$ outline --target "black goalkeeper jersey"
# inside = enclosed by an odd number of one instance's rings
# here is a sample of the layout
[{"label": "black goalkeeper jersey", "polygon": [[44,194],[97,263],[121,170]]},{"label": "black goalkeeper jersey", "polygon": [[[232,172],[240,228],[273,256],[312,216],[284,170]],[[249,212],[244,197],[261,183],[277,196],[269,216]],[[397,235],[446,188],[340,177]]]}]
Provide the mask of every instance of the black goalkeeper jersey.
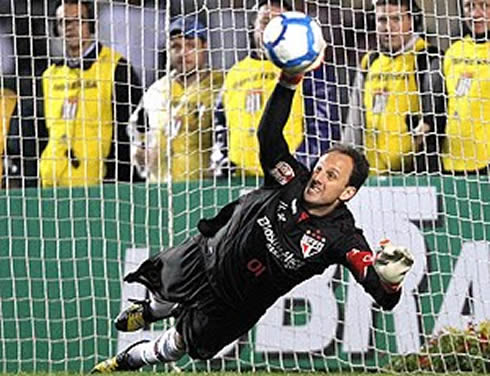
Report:
[{"label": "black goalkeeper jersey", "polygon": [[356,253],[369,257],[373,254],[361,231],[355,227],[354,219],[347,206],[341,204],[329,215],[321,217],[310,215],[303,205],[303,193],[311,173],[291,155],[282,136],[282,130],[287,119],[294,91],[278,85],[270,99],[259,128],[259,138],[261,150],[261,161],[265,177],[264,186],[244,196],[227,206],[213,219],[200,221],[198,228],[206,238],[201,247],[204,257],[208,279],[216,294],[229,306],[258,317],[282,295],[303,281],[322,272],[332,264],[344,265],[352,271],[354,276],[382,307],[390,309],[399,301],[400,293],[387,293],[383,288],[373,267],[351,256]]}]

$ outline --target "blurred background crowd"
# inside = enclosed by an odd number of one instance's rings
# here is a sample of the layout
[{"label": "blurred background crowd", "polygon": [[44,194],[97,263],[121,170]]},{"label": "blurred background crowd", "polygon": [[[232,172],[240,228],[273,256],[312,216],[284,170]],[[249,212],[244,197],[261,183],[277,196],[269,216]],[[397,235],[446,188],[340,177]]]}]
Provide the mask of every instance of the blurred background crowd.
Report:
[{"label": "blurred background crowd", "polygon": [[[137,77],[129,77],[128,84],[138,86],[138,92],[127,94],[138,99],[161,77],[170,77],[174,68],[170,54],[172,47],[168,37],[172,31],[172,22],[180,16],[195,17],[205,34],[193,33],[207,44],[203,47],[209,51],[209,63],[205,67],[224,74],[256,50],[253,34],[260,7],[272,3],[253,0],[175,0],[166,1],[136,0],[94,1],[92,38],[102,45],[109,47],[126,61]],[[18,140],[45,137],[46,143],[53,135],[53,129],[48,120],[44,133],[39,131],[38,122],[47,117],[43,108],[47,103],[37,102],[43,98],[43,74],[60,59],[66,58],[65,40],[59,29],[57,11],[61,2],[45,0],[0,0],[0,72],[5,87],[11,87],[19,98],[20,108],[14,115],[20,122],[32,120],[34,133],[25,132],[26,124],[18,126],[17,133],[4,129],[4,138],[9,134]],[[280,2],[287,9],[300,10],[316,18],[321,23],[328,46],[325,62],[328,66],[321,77],[312,77],[311,86],[307,81],[303,89],[319,93],[318,80],[335,86],[331,91],[327,87],[324,94],[319,95],[326,104],[325,116],[330,123],[349,124],[349,109],[352,105],[350,95],[366,52],[380,50],[375,7],[376,0],[297,0]],[[453,42],[462,38],[465,26],[464,2],[475,3],[475,7],[486,7],[486,1],[471,0],[419,0],[415,2],[423,20],[419,33],[442,55]],[[197,148],[212,149],[217,147],[233,148],[228,127],[220,122],[220,118],[228,114],[226,109],[213,108],[211,123],[213,145],[202,144]],[[215,176],[228,176],[241,167],[247,172],[247,167],[229,159],[227,154],[212,150]],[[327,137],[331,141],[340,139],[340,130],[323,132],[318,122],[321,117],[318,112],[308,113],[310,107],[316,109],[318,104],[304,101],[304,116],[315,116],[316,137]],[[23,144],[17,147],[17,158],[34,161],[39,158],[45,146]],[[317,145],[296,144],[298,155],[322,151],[329,146],[317,141]],[[6,161],[14,165],[12,173],[38,175],[37,167],[30,171],[20,162]],[[218,77],[213,83],[213,103],[220,103],[221,87]],[[78,162],[69,145],[64,154],[71,162],[72,168],[76,170]],[[148,131],[148,120],[136,120],[140,134]],[[121,153],[130,153],[134,157],[139,151],[118,150],[116,146],[115,158]],[[134,111],[139,101],[134,101],[133,108],[125,109],[127,116]],[[172,98],[174,87],[166,87],[166,95]],[[129,120],[114,116],[113,121],[120,120],[126,126]],[[183,26],[178,30],[186,38],[187,26]],[[222,140],[221,125],[229,139]],[[181,153],[192,154],[188,144]],[[304,132],[307,138],[310,125],[304,125]],[[414,2],[399,1],[398,5],[403,6]],[[398,3],[380,1],[380,6]],[[30,184],[18,183],[11,186],[31,186]],[[175,180],[183,180],[184,176],[174,176]],[[335,102],[335,109],[330,108],[330,102]],[[410,14],[413,10],[410,5],[406,10]],[[27,154],[25,149],[37,150]],[[195,168],[206,168],[204,163]],[[185,80],[180,83],[187,89]],[[311,165],[314,159],[304,162]],[[139,172],[143,180],[146,174]],[[139,158],[149,160],[147,155]]]}]

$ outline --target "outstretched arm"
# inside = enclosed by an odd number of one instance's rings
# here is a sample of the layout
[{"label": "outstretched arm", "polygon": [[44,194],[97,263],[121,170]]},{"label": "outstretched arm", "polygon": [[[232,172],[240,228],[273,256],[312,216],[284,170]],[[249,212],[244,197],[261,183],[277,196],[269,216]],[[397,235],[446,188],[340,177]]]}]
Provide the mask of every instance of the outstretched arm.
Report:
[{"label": "outstretched arm", "polygon": [[413,257],[409,251],[404,247],[396,246],[386,239],[380,243],[381,249],[375,256],[361,235],[356,235],[357,239],[361,240],[358,244],[345,254],[345,259],[343,263],[351,272],[356,279],[383,309],[391,310],[395,307],[399,300],[401,295],[401,286],[406,275],[411,268],[414,262]]},{"label": "outstretched arm", "polygon": [[324,56],[324,47],[321,51],[315,61],[301,72],[289,73],[284,70],[281,73],[280,79],[267,103],[259,125],[258,132],[260,159],[261,165],[264,172],[265,181],[265,185],[274,184],[285,185],[301,172],[305,172],[308,170],[290,154],[288,145],[283,135],[283,131],[291,112],[292,103],[296,88],[301,82],[305,73],[316,69],[322,64]]},{"label": "outstretched arm", "polygon": [[301,81],[302,76],[298,76],[296,82],[292,82],[290,77],[288,77],[283,74],[280,81],[276,86],[266,106],[259,125],[258,134],[260,157],[261,164],[264,174],[264,186],[283,185],[288,183],[302,172],[306,171],[305,167],[298,162],[291,154],[287,143],[284,137],[283,132],[291,111],[291,107],[295,91],[295,85]]},{"label": "outstretched arm", "polygon": [[292,158],[286,141],[284,137],[283,132],[291,111],[291,107],[295,91],[279,83],[276,86],[266,106],[258,128],[258,134],[260,157],[261,164],[264,171],[268,171],[275,166],[278,160],[291,157]]}]

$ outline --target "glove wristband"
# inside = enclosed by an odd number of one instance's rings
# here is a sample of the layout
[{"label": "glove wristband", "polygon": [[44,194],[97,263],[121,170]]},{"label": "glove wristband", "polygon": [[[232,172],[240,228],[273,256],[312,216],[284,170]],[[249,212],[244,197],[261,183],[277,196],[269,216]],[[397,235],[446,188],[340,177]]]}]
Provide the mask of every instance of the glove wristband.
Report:
[{"label": "glove wristband", "polygon": [[382,287],[387,293],[392,294],[397,293],[401,288],[401,284],[391,284],[384,281],[380,278],[380,283]]},{"label": "glove wristband", "polygon": [[304,77],[304,74],[300,73],[292,75],[288,74],[283,71],[282,71],[280,76],[279,78],[279,82],[282,86],[287,88],[291,90],[295,90]]}]

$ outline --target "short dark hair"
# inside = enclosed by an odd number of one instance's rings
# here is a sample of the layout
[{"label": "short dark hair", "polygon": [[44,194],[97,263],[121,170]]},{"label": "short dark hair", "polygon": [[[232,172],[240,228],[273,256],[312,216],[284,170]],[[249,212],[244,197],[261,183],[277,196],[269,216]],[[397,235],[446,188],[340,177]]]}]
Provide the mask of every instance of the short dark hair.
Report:
[{"label": "short dark hair", "polygon": [[374,3],[375,6],[391,5],[395,5],[404,6],[412,13],[416,13],[422,11],[415,0],[375,0]]},{"label": "short dark hair", "polygon": [[348,156],[352,158],[353,164],[353,168],[349,180],[348,185],[354,187],[358,190],[362,186],[366,180],[369,174],[369,170],[370,166],[365,156],[352,147],[345,144],[338,143],[332,146],[326,153],[338,152]]},{"label": "short dark hair", "polygon": [[406,7],[407,10],[413,21],[414,31],[421,31],[423,28],[423,17],[422,10],[419,6],[416,0],[375,0],[374,5],[375,7],[379,6],[392,5],[398,6],[397,5]]},{"label": "short dark hair", "polygon": [[[89,27],[90,33],[95,33],[95,26],[96,28],[95,21],[96,23],[95,16],[94,1],[84,0],[59,0],[56,4],[55,9],[55,13],[59,7],[63,5],[71,5],[75,4],[86,9],[86,18],[83,19],[88,23]],[[55,25],[54,30],[55,36],[58,36],[57,29]]]},{"label": "short dark hair", "polygon": [[257,5],[257,9],[264,5],[276,5],[282,7],[288,11],[292,11],[293,9],[290,1],[288,0],[260,0]]}]

